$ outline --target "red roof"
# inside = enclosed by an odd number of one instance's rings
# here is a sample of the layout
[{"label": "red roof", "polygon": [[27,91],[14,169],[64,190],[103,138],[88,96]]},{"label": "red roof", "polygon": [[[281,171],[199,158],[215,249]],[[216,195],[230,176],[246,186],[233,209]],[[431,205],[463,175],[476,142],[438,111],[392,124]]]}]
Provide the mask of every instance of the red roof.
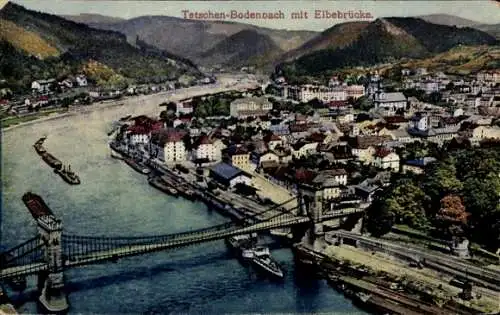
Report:
[{"label": "red roof", "polygon": [[133,126],[129,126],[127,130],[129,131],[129,134],[148,134],[152,131],[150,129],[145,126],[139,125],[131,125]]},{"label": "red roof", "polygon": [[392,116],[388,117],[385,117],[384,120],[389,124],[404,123],[408,121],[407,119],[402,116]]},{"label": "red roof", "polygon": [[151,125],[157,122],[153,119],[144,115],[140,115],[133,118],[135,125]]},{"label": "red roof", "polygon": [[346,101],[337,100],[329,102],[329,107],[332,108],[344,107],[347,106],[347,102]]},{"label": "red roof", "polygon": [[166,144],[164,143],[180,142],[186,134],[186,132],[181,130],[169,129],[170,130],[162,129],[160,130],[156,130],[156,131],[152,133],[151,140],[152,143],[158,145],[163,146]]},{"label": "red roof", "polygon": [[45,96],[41,96],[37,99],[40,101],[46,101],[50,98],[49,97],[44,95]]},{"label": "red roof", "polygon": [[212,143],[210,139],[207,135],[202,135],[199,139],[199,143],[200,145],[205,144],[210,144]]},{"label": "red roof", "polygon": [[8,101],[4,99],[0,99],[0,104],[8,104]]},{"label": "red roof", "polygon": [[312,133],[308,138],[308,140],[315,142],[323,142],[325,139],[326,137],[327,136],[321,133],[315,132],[316,133]]},{"label": "red roof", "polygon": [[390,149],[383,147],[376,149],[375,156],[378,157],[383,158],[389,155],[389,154],[393,152]]},{"label": "red roof", "polygon": [[301,183],[309,183],[313,180],[316,175],[313,171],[302,168],[295,171],[295,180],[296,180]]},{"label": "red roof", "polygon": [[272,134],[269,139],[269,141],[281,141],[281,139],[278,135],[274,134]]}]

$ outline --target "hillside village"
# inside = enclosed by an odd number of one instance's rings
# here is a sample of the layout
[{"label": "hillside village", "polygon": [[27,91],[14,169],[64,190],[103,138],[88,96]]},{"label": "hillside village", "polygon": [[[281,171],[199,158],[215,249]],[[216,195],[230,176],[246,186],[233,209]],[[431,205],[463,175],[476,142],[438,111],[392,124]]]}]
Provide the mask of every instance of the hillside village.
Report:
[{"label": "hillside village", "polygon": [[[367,84],[348,84],[335,75],[326,85],[289,86],[282,76],[262,89],[233,94],[225,93],[186,99],[176,103],[163,104],[166,108],[160,117],[136,117],[121,127],[119,137],[129,150],[142,152],[169,165],[186,164],[211,167],[220,164],[228,164],[236,173],[259,174],[295,193],[296,172],[303,172],[306,180],[322,187],[324,200],[334,200],[353,197],[368,203],[376,201],[381,191],[386,198],[406,180],[419,187],[423,178],[429,178],[444,165],[454,164],[451,175],[461,172],[455,163],[465,163],[472,153],[488,156],[488,173],[496,171],[499,176],[498,151],[500,144],[499,104],[500,96],[500,71],[480,72],[473,76],[459,78],[446,76],[442,73],[429,73],[424,69],[403,69],[401,91],[385,91],[383,75],[371,74]],[[429,229],[434,218],[423,213],[439,211],[420,204],[415,213],[408,214],[391,212],[394,217],[390,225],[400,222],[418,229]],[[199,115],[199,109],[207,102],[222,109],[217,116]],[[492,229],[488,240],[476,234],[476,240],[498,248],[498,230]],[[450,190],[439,198],[467,192]],[[500,193],[497,179],[492,178],[497,197]],[[462,195],[468,209],[472,202]],[[496,215],[495,209],[483,209],[492,215]],[[410,202],[423,203],[418,199]],[[271,90],[275,95],[265,94]],[[226,97],[226,102],[217,102]],[[409,88],[408,82],[415,82]]]}]

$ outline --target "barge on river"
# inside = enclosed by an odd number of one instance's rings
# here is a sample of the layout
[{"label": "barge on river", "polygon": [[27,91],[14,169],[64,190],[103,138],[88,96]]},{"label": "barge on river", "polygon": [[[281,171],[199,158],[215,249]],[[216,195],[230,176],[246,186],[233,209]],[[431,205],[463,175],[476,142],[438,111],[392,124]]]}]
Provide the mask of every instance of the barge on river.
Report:
[{"label": "barge on river", "polygon": [[72,171],[70,165],[68,165],[68,168],[62,167],[62,169],[55,169],[54,172],[60,176],[64,181],[71,185],[79,185],[81,182],[79,177],[76,173]]},{"label": "barge on river", "polygon": [[135,160],[131,158],[126,158],[128,159],[124,159],[125,163],[126,163],[131,167],[138,172],[143,174],[147,174],[151,173],[151,169],[141,162]]},{"label": "barge on river", "polygon": [[62,162],[55,157],[51,154],[47,152],[44,152],[46,153],[41,154],[42,159],[51,167],[58,170],[62,168],[63,165]]},{"label": "barge on river", "polygon": [[173,196],[178,196],[178,191],[174,188],[170,186],[158,176],[154,176],[148,179],[148,183],[152,186],[163,192],[164,192]]}]

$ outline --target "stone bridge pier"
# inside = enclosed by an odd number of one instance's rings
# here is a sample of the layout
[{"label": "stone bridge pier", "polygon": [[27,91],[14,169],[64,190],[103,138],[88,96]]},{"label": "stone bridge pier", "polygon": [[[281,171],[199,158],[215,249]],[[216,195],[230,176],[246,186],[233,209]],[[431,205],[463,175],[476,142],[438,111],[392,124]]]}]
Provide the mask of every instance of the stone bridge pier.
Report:
[{"label": "stone bridge pier", "polygon": [[310,219],[310,225],[302,241],[316,250],[321,250],[324,245],[323,240],[324,235],[322,219],[323,211],[323,193],[320,188],[310,185],[302,183],[298,185],[298,196],[299,210],[301,215],[307,215]]},{"label": "stone bridge pier", "polygon": [[42,292],[39,298],[40,303],[48,312],[57,313],[65,311],[69,308],[67,297],[64,291],[64,281],[61,240],[62,230],[62,223],[52,215],[45,215],[37,218],[38,230],[44,250],[44,259],[47,264],[47,271],[39,275],[38,280],[38,286]]}]

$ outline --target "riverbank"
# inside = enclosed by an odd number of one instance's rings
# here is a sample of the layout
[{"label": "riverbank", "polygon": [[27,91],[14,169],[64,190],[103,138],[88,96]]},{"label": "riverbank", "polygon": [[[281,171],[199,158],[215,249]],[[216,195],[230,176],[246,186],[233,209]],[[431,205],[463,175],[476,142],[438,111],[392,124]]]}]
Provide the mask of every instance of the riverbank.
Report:
[{"label": "riverbank", "polygon": [[470,297],[465,297],[463,289],[449,284],[451,277],[441,274],[434,270],[420,266],[411,267],[391,256],[376,252],[368,252],[362,249],[347,245],[338,246],[325,244],[323,250],[313,250],[308,246],[297,244],[294,249],[298,260],[315,268],[319,276],[327,279],[331,286],[352,300],[358,305],[371,312],[389,312],[395,314],[420,314],[424,313],[433,314],[477,314],[498,312],[498,293],[482,288],[473,287]]},{"label": "riverbank", "polygon": [[54,120],[90,113],[96,111],[103,110],[119,106],[123,107],[123,112],[134,112],[138,114],[151,115],[156,115],[163,109],[157,105],[166,101],[175,101],[200,95],[223,92],[224,91],[255,87],[256,83],[235,83],[231,77],[224,77],[219,84],[215,85],[197,86],[171,91],[165,91],[158,93],[146,95],[126,96],[120,99],[109,101],[103,101],[90,105],[86,105],[70,107],[67,112],[58,114],[49,114],[49,116],[42,117],[31,120],[18,123],[1,129],[2,132],[6,132],[23,127]]}]

